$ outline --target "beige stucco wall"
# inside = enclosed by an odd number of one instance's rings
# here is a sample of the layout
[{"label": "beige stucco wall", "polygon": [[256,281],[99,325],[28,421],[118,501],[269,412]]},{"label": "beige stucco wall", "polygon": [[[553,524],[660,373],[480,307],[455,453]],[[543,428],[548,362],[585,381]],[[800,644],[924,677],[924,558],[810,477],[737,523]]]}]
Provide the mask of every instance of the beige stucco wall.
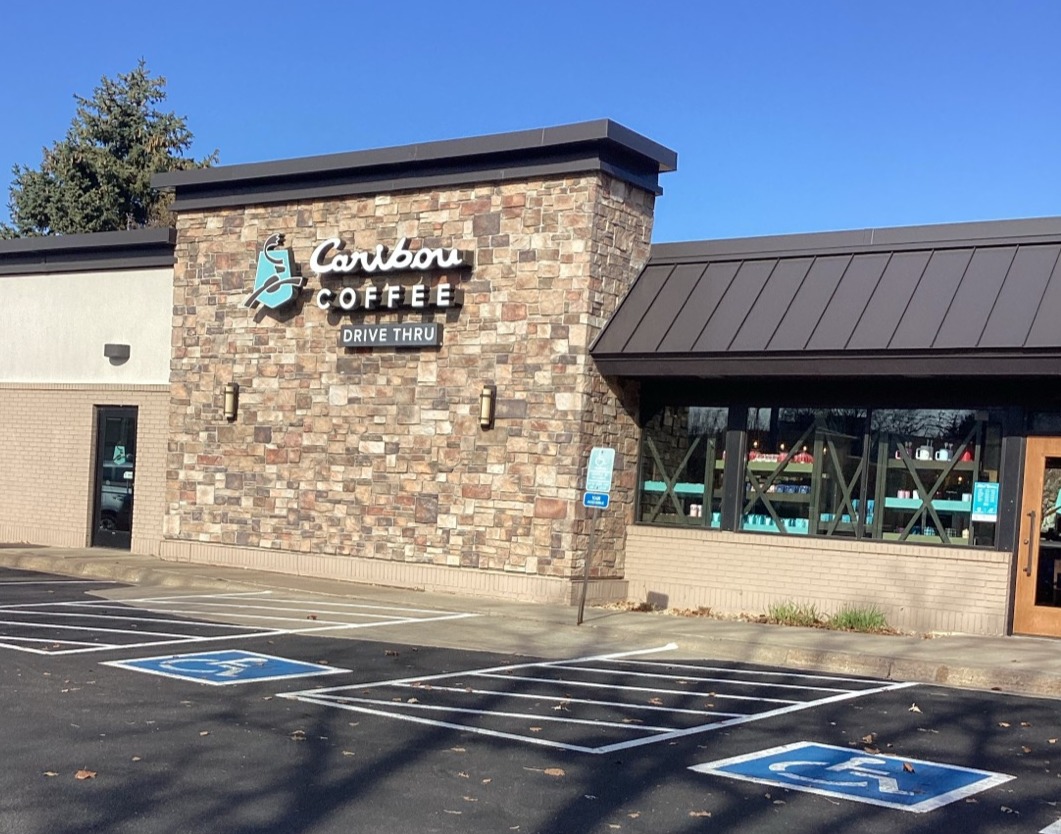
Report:
[{"label": "beige stucco wall", "polygon": [[[23,275],[0,276],[0,382],[139,385],[168,383],[172,308],[172,268],[143,270],[122,270]],[[130,344],[130,358],[122,364],[112,364],[103,354],[104,343]]]},{"label": "beige stucco wall", "polygon": [[666,607],[693,609],[704,606],[722,614],[763,614],[771,604],[789,601],[813,604],[826,615],[845,605],[878,605],[894,628],[924,632],[958,632],[994,635],[1006,634],[1012,554],[969,548],[951,548],[742,534],[637,525],[627,530],[626,569],[630,598]]},{"label": "beige stucco wall", "polygon": [[[636,386],[611,387],[597,374],[587,349],[648,258],[654,196],[602,173],[554,179],[180,214],[173,302],[174,348],[164,554],[169,558],[245,564],[267,559],[275,568],[324,575],[386,576],[391,583],[476,590],[475,571],[496,572],[527,580],[499,583],[505,596],[567,597],[571,576],[580,575],[588,530],[580,500],[585,464],[592,445],[617,446],[616,508],[598,528],[600,561],[593,574],[621,581],[624,520],[631,520],[636,471]],[[350,248],[369,249],[408,237],[411,245],[472,251],[475,267],[445,276],[461,284],[465,305],[456,311],[326,313],[312,301],[322,281],[309,270],[310,254],[319,241],[340,236]],[[283,233],[308,284],[295,308],[275,313],[244,308],[260,246],[272,233]],[[340,325],[407,322],[442,321],[445,333],[440,349],[344,349],[338,345]],[[484,382],[496,384],[498,401],[495,427],[485,432],[478,425],[479,393]],[[222,417],[224,383],[240,384],[239,417],[229,424]],[[351,276],[327,285],[364,286],[364,276]],[[376,563],[398,563],[407,569],[379,571]]]}]

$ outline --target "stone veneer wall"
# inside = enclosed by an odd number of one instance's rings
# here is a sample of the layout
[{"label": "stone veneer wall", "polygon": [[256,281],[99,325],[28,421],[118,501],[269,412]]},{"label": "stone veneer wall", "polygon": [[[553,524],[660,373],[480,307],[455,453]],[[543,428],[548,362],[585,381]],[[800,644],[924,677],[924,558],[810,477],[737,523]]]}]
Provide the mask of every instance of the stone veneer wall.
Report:
[{"label": "stone veneer wall", "polygon": [[[616,513],[599,526],[600,576],[621,577],[624,522],[632,521],[636,468],[636,389],[615,390],[597,375],[587,347],[647,260],[654,196],[599,173],[520,183],[180,214],[178,221],[167,497],[163,555],[223,562],[222,548],[255,548],[301,555],[289,569],[328,575],[336,556],[567,579],[580,571],[587,529],[580,500],[585,461],[593,445],[617,446]],[[325,313],[312,302],[321,280],[308,270],[309,255],[319,241],[341,236],[351,248],[367,249],[408,236],[412,244],[474,251],[474,268],[447,276],[460,281],[465,305],[457,311]],[[260,244],[275,232],[283,233],[309,283],[294,311],[270,313],[241,306],[251,285]],[[340,323],[444,321],[443,345],[438,350],[344,349],[338,345]],[[487,432],[478,428],[478,392],[488,381],[498,386],[496,426]],[[230,380],[240,383],[239,416],[232,424],[223,420],[223,385]],[[362,286],[364,278],[349,276],[328,286]]]}]

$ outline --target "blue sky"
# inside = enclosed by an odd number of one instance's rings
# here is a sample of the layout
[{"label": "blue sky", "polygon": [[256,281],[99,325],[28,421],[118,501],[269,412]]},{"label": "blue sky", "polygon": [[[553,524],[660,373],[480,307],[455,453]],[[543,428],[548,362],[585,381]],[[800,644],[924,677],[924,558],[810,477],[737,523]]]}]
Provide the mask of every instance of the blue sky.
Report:
[{"label": "blue sky", "polygon": [[13,3],[4,13],[0,138],[0,218],[5,218],[10,169],[16,163],[39,166],[42,147],[62,137],[74,113],[73,93],[89,96],[101,77],[129,71],[141,57],[169,82],[167,108],[187,117],[199,156],[218,148],[221,164],[271,160],[611,118],[677,151],[679,171],[663,176],[654,236],[656,242],[878,226],[1061,215],[1061,4],[1053,0],[945,0],[733,2],[653,0],[501,2],[215,2],[146,3],[61,1],[48,4]]}]

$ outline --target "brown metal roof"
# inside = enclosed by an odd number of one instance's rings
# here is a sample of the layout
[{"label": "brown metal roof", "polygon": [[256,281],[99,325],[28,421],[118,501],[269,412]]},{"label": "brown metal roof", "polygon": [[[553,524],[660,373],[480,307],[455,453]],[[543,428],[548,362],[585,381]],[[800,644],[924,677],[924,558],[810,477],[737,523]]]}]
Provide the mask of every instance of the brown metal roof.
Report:
[{"label": "brown metal roof", "polygon": [[659,245],[653,247],[651,259],[590,350],[602,371],[608,375],[730,377],[889,375],[893,376],[1061,374],[1061,217]]}]

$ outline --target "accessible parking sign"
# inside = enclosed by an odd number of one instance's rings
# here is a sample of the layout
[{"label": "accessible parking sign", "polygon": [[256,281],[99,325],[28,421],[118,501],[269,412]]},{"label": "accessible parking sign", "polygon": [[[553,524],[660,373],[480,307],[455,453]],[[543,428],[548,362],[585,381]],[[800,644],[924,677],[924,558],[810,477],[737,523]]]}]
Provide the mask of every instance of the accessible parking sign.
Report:
[{"label": "accessible parking sign", "polygon": [[691,767],[694,771],[918,813],[925,813],[1013,779],[1010,775],[901,757],[867,754],[861,750],[807,742],[798,742],[749,754]]}]

